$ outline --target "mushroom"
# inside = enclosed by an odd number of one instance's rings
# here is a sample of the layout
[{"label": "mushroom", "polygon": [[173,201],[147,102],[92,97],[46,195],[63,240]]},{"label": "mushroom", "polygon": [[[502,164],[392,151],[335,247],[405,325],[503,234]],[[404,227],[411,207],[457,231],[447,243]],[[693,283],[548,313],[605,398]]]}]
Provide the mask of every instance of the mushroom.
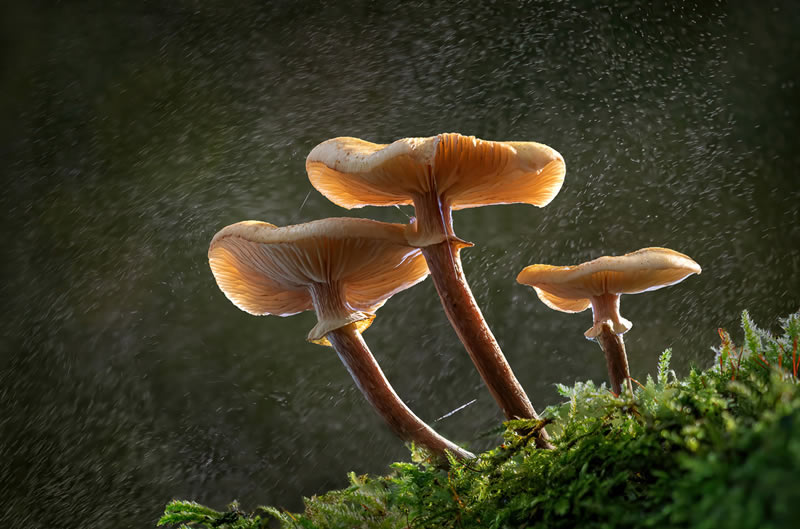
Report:
[{"label": "mushroom", "polygon": [[446,451],[461,459],[475,456],[442,437],[415,415],[395,393],[360,334],[372,323],[376,311],[391,296],[423,280],[429,273],[419,250],[408,245],[405,239],[405,226],[362,219],[332,218],[281,228],[264,222],[246,221],[225,227],[214,236],[208,252],[210,266],[219,287],[238,308],[255,315],[268,314],[286,316],[313,309],[319,321],[308,334],[308,341],[333,347],[363,394],[396,435],[404,440],[412,441],[442,458]]},{"label": "mushroom", "polygon": [[612,391],[617,395],[621,394],[623,381],[631,395],[632,388],[626,353],[622,335],[632,327],[632,323],[619,314],[620,295],[639,293],[657,289],[678,283],[693,273],[700,274],[702,269],[696,262],[684,254],[666,248],[650,247],[620,256],[604,256],[576,266],[556,266],[537,264],[524,268],[517,277],[518,282],[533,287],[541,301],[552,309],[571,313],[580,312],[591,306],[593,313],[593,326],[584,333],[587,338],[597,340],[605,354]]},{"label": "mushroom", "polygon": [[[561,188],[565,173],[564,161],[560,154],[548,146],[531,142],[495,142],[449,133],[425,138],[405,138],[384,146],[349,137],[334,138],[316,146],[307,157],[306,168],[313,185],[331,201],[348,209],[366,206],[414,205],[416,216],[408,231],[408,241],[414,246],[421,248],[447,316],[488,388],[507,418],[539,418],[512,371],[472,295],[463,273],[459,250],[473,245],[455,237],[452,224],[452,211],[492,204],[526,203],[542,207],[549,203]],[[537,445],[548,446],[546,433],[543,429]]]}]

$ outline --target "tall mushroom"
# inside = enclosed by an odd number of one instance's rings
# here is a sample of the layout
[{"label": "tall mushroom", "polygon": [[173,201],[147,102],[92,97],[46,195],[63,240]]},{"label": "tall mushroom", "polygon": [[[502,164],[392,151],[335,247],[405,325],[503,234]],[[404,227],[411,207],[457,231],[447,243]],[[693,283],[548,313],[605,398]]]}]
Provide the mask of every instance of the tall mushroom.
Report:
[{"label": "tall mushroom", "polygon": [[[349,137],[334,138],[317,145],[307,157],[306,168],[313,185],[332,202],[349,209],[367,206],[414,205],[416,217],[409,229],[408,240],[414,246],[421,248],[447,316],[495,399],[507,418],[539,418],[512,371],[473,297],[463,273],[459,250],[472,245],[456,237],[452,223],[452,210],[495,204],[526,203],[542,207],[549,203],[561,188],[565,173],[564,159],[552,148],[534,142],[495,142],[449,133],[425,138],[405,138],[384,146]],[[548,446],[546,432],[542,431],[538,446]]]},{"label": "tall mushroom", "polygon": [[622,335],[632,327],[632,323],[619,314],[620,294],[633,294],[657,289],[678,283],[693,273],[701,274],[701,267],[688,256],[666,248],[651,247],[616,257],[604,256],[576,266],[556,266],[537,264],[524,268],[517,277],[518,282],[533,287],[541,301],[552,309],[569,313],[580,312],[591,306],[593,313],[593,326],[584,333],[587,338],[597,340],[605,354],[612,391],[619,396],[623,382],[632,395],[632,388],[626,353]]},{"label": "tall mushroom", "polygon": [[220,288],[237,307],[252,314],[269,314],[286,316],[313,309],[319,321],[308,334],[309,341],[333,347],[368,401],[398,436],[425,447],[439,457],[448,451],[458,458],[472,458],[472,454],[442,437],[416,416],[401,400],[390,385],[360,334],[374,319],[376,310],[391,296],[423,280],[429,272],[419,250],[408,245],[405,239],[405,226],[362,219],[333,218],[280,228],[264,222],[246,221],[225,227],[214,236],[208,252],[211,269]]}]

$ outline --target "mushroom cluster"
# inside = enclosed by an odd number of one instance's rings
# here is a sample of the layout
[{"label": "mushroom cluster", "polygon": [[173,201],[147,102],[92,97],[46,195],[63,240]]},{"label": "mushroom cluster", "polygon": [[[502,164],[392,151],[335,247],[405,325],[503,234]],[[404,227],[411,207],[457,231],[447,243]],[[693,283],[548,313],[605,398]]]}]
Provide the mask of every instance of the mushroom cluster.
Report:
[{"label": "mushroom cluster", "polygon": [[[377,144],[350,137],[333,138],[316,146],[307,157],[306,169],[312,185],[334,203],[348,209],[369,206],[414,205],[415,217],[409,225],[383,223],[366,219],[334,218],[283,227],[250,220],[222,228],[213,238],[207,255],[218,286],[237,307],[250,313],[286,316],[313,309],[319,321],[308,334],[308,341],[333,347],[367,400],[397,436],[424,447],[443,462],[447,453],[461,460],[475,456],[435,432],[404,404],[387,380],[360,334],[372,323],[376,312],[391,296],[431,276],[448,319],[494,399],[508,419],[540,419],[511,368],[472,295],[461,265],[460,251],[474,245],[455,236],[452,217],[453,210],[498,204],[521,203],[544,207],[560,192],[565,174],[565,161],[557,151],[541,143],[488,141],[452,133],[423,138],[404,138],[389,144]],[[573,267],[530,265],[519,274],[517,281],[532,286],[547,307],[566,312],[580,312],[592,305],[595,323],[585,337],[598,340],[606,356],[613,392],[619,395],[624,384],[631,393],[630,376],[622,335],[632,325],[619,315],[619,296],[658,288],[679,282],[692,273],[700,273],[700,266],[685,255],[662,248],[648,248],[620,257],[604,257]],[[547,431],[540,425],[530,433],[539,448],[552,448]]]}]

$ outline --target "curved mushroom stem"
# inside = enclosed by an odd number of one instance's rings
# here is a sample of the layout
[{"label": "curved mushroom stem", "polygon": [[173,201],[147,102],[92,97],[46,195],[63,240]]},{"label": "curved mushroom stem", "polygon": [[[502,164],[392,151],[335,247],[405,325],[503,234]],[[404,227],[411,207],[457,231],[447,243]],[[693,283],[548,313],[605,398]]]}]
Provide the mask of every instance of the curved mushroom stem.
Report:
[{"label": "curved mushroom stem", "polygon": [[[412,230],[412,239],[435,241],[420,246],[448,319],[465,347],[478,371],[497,403],[503,411],[507,419],[540,419],[521,385],[518,381],[481,313],[465,278],[460,258],[460,250],[471,245],[457,238],[452,227],[452,208],[434,193],[414,196],[413,201],[417,217]],[[539,448],[553,448],[546,430],[542,428],[534,441]],[[432,186],[435,190],[435,179]]]},{"label": "curved mushroom stem", "polygon": [[617,395],[621,395],[622,385],[624,382],[627,390],[632,397],[633,391],[626,353],[622,335],[614,332],[608,322],[604,322],[600,324],[600,333],[595,337],[605,354],[612,391]]},{"label": "curved mushroom stem", "polygon": [[[470,356],[479,373],[496,401],[508,419],[540,419],[508,363],[474,299],[464,276],[459,253],[464,243],[448,240],[443,242],[422,248],[435,286],[447,316]],[[542,428],[536,440],[536,445],[541,448],[552,448],[546,431]]]},{"label": "curved mushroom stem", "polygon": [[352,323],[329,332],[326,336],[347,368],[362,393],[395,434],[404,440],[411,441],[426,448],[446,462],[445,452],[450,452],[458,459],[472,459],[474,455],[441,436],[415,415],[403,402],[392,388],[355,325]]}]

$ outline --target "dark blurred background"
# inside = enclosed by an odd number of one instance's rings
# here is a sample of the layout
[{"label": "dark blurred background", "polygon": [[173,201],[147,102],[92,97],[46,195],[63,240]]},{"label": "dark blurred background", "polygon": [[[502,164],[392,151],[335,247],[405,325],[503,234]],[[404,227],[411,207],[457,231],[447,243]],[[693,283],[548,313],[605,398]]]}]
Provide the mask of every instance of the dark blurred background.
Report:
[{"label": "dark blurred background", "polygon": [[[452,131],[494,140],[532,140],[548,144],[563,153],[569,170],[561,193],[547,208],[513,205],[455,212],[456,233],[477,245],[463,254],[469,282],[514,370],[539,411],[559,400],[553,384],[607,379],[602,352],[581,335],[592,323],[589,313],[570,315],[551,311],[513,278],[528,263],[570,264],[649,246],[665,246],[691,255],[704,269],[678,286],[622,299],[622,314],[635,323],[626,337],[633,376],[644,380],[664,348],[673,347],[673,367],[680,373],[711,364],[719,326],[735,331],[744,308],[764,327],[800,307],[800,165],[798,73],[800,9],[794,1],[758,2],[343,2],[91,1],[4,2],[0,16],[0,88],[3,264],[0,364],[0,521],[4,527],[151,527],[174,496],[220,507],[237,497],[245,510],[263,504],[302,509],[301,497],[346,485],[346,471],[385,473],[390,462],[410,457],[368,406],[332,350],[304,342],[315,316],[254,317],[239,311],[218,291],[206,262],[207,245],[216,230],[239,220],[258,219],[281,225],[331,216],[360,216],[407,223],[408,207],[342,211],[312,189],[304,172],[305,156],[317,143],[342,134],[380,142]],[[444,316],[430,280],[387,302],[365,337],[399,394],[423,418],[449,437],[479,451],[498,441],[485,433],[503,420]],[[475,403],[439,422],[435,419],[476,398]]]}]

